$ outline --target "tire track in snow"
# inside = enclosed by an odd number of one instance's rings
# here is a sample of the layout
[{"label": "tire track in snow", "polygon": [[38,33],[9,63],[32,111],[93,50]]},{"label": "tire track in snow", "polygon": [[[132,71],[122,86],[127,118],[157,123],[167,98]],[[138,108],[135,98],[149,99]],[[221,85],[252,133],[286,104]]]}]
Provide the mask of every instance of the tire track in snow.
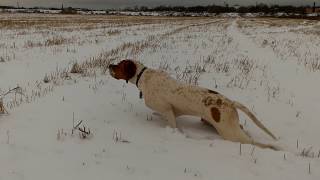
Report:
[{"label": "tire track in snow", "polygon": [[[281,90],[283,91],[282,95],[286,95],[291,94],[292,96],[296,96],[300,94],[315,94],[320,91],[320,89],[316,87],[311,88],[304,88],[311,85],[310,82],[316,82],[320,79],[311,75],[313,74],[306,71],[306,70],[298,66],[295,62],[285,61],[279,57],[277,55],[272,49],[259,47],[248,37],[239,30],[236,23],[242,19],[236,19],[231,25],[228,29],[228,33],[235,41],[239,43],[239,50],[244,54],[253,59],[260,64],[266,65],[268,68],[268,79],[271,79],[270,83],[279,85]],[[307,78],[303,76],[308,76]],[[291,98],[290,96],[286,98]]]},{"label": "tire track in snow", "polygon": [[[268,65],[270,70],[269,75],[274,81],[284,85],[287,87],[288,84],[285,84],[289,81],[287,80],[292,78],[291,74],[296,74],[296,70],[292,65],[294,64],[289,64],[282,61],[284,60],[279,59],[274,52],[269,50],[270,49],[261,48],[256,45],[238,29],[237,25],[237,21],[240,19],[236,19],[238,20],[233,21],[231,25],[228,29],[228,33],[235,41],[239,43],[239,47],[241,52],[242,53],[253,59],[261,64],[263,64]],[[287,73],[282,73],[285,72]]]},{"label": "tire track in snow", "polygon": [[299,85],[298,86],[297,82],[304,82],[304,79],[298,79],[301,77],[298,74],[300,69],[296,63],[285,61],[281,59],[274,53],[272,49],[264,48],[260,47],[254,43],[251,39],[240,31],[237,26],[237,22],[242,19],[235,19],[232,23],[228,28],[228,34],[238,43],[239,51],[243,54],[247,56],[252,59],[259,64],[267,67],[266,75],[270,85],[274,87],[279,87],[280,91],[279,97],[281,98],[280,102],[287,103],[291,101],[291,100],[299,93],[295,91]]},{"label": "tire track in snow", "polygon": [[[279,98],[274,106],[275,113],[280,113],[275,116],[278,120],[270,120],[275,123],[283,136],[285,141],[281,141],[281,143],[293,144],[298,139],[305,139],[309,142],[311,138],[308,137],[313,137],[311,132],[306,132],[303,130],[313,127],[317,127],[319,114],[317,109],[320,102],[315,100],[315,96],[320,91],[320,87],[314,85],[315,82],[319,82],[320,79],[312,73],[307,71],[303,68],[299,67],[295,62],[290,61],[286,61],[277,56],[275,52],[272,49],[259,47],[247,36],[238,29],[237,22],[242,20],[236,18],[228,28],[228,35],[232,37],[238,44],[239,51],[260,64],[267,66],[266,78],[270,83],[280,87],[280,93]],[[290,124],[293,130],[287,131],[289,130],[283,131],[287,124]],[[295,115],[299,111],[299,118]],[[288,102],[292,102],[292,104],[288,104]],[[298,119],[301,121],[294,121]],[[302,123],[307,122],[309,123]]]}]

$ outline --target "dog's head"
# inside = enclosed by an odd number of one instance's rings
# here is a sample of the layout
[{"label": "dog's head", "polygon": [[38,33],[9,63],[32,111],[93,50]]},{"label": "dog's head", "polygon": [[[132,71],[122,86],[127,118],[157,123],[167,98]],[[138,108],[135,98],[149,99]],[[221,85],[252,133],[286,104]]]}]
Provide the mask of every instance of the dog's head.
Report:
[{"label": "dog's head", "polygon": [[122,79],[127,81],[134,77],[136,73],[137,69],[136,64],[131,60],[122,60],[121,62],[116,65],[111,64],[110,66],[109,64],[109,69],[110,75],[116,79]]}]

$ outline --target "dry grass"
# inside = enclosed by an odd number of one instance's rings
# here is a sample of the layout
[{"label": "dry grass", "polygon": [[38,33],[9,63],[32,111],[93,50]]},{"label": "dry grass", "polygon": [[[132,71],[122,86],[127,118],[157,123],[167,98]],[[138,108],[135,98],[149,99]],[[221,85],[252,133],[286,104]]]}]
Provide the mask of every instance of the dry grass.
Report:
[{"label": "dry grass", "polygon": [[[41,29],[56,28],[60,28],[67,31],[73,30],[76,26],[78,31],[79,29],[86,30],[91,30],[97,28],[102,28],[118,26],[119,27],[123,27],[135,25],[140,24],[160,24],[169,22],[177,24],[180,23],[184,24],[185,21],[195,20],[197,17],[183,17],[185,18],[177,17],[160,17],[126,16],[117,16],[95,15],[90,16],[82,15],[59,15],[61,14],[53,15],[45,15],[40,16],[36,14],[28,14],[28,16],[21,14],[17,14],[13,15],[9,14],[3,14],[0,18],[0,29],[26,29],[30,28]],[[199,19],[207,19],[205,18],[198,18]]]},{"label": "dry grass", "polygon": [[84,72],[83,68],[76,62],[72,65],[71,71],[70,69],[70,73],[80,73],[80,74]]},{"label": "dry grass", "polygon": [[301,25],[306,26],[315,24],[318,21],[302,19],[278,18],[251,18],[249,19],[243,19],[240,21],[238,21],[239,27],[242,28],[252,28],[257,26],[276,27],[295,27]]},{"label": "dry grass", "polygon": [[112,30],[107,31],[107,35],[111,36],[116,35],[118,35],[122,32],[120,30],[116,29]]},{"label": "dry grass", "polygon": [[44,44],[46,45],[44,46],[49,46],[60,45],[70,43],[73,41],[70,39],[65,38],[61,36],[54,36],[54,37],[47,39]]},{"label": "dry grass", "polygon": [[4,99],[0,98],[0,114],[6,114],[7,112],[7,111],[4,105],[3,100]]},{"label": "dry grass", "polygon": [[[244,32],[246,34],[254,38],[252,39],[263,48],[269,48],[282,60],[286,60],[290,61],[295,60],[297,64],[302,65],[308,70],[314,72],[320,71],[320,55],[318,50],[317,50],[320,46],[319,42],[319,38],[318,21],[309,20],[301,19],[289,19],[267,18],[261,18],[257,19],[254,19],[238,21],[238,25]],[[283,33],[287,33],[291,36],[283,36]]]},{"label": "dry grass", "polygon": [[[110,50],[102,53],[94,57],[88,59],[82,63],[74,63],[70,73],[81,73],[82,76],[89,76],[96,77],[96,71],[99,69],[103,70],[104,73],[111,62],[121,57],[131,56],[137,56],[142,53],[145,49],[149,48],[154,49],[158,47],[160,42],[183,30],[196,25],[194,24],[190,25],[180,26],[164,33],[161,33],[157,35],[151,35],[147,36],[144,40],[133,42],[126,42],[117,47]],[[54,87],[63,85],[64,81],[68,81],[72,82],[77,83],[76,79],[73,80],[69,73],[69,68],[59,69],[58,67],[55,71],[47,73],[44,78],[36,82],[34,88],[23,88],[23,92],[24,96],[19,96],[19,98],[9,99],[6,103],[6,107],[11,109],[19,106],[24,103],[29,103],[34,101],[39,98],[40,98],[53,91]],[[26,45],[32,48],[32,47],[61,45],[68,42],[68,40],[61,38],[57,38],[55,39],[50,39],[45,43],[39,44],[30,42]],[[169,18],[168,17],[169,21],[174,21],[178,19]],[[167,20],[166,18],[160,18],[161,22]],[[138,18],[133,18],[140,21],[142,20]],[[111,33],[120,33],[116,31]]]},{"label": "dry grass", "polygon": [[29,48],[42,47],[43,45],[43,43],[39,42],[34,42],[31,40],[27,40],[24,45],[24,48]]}]

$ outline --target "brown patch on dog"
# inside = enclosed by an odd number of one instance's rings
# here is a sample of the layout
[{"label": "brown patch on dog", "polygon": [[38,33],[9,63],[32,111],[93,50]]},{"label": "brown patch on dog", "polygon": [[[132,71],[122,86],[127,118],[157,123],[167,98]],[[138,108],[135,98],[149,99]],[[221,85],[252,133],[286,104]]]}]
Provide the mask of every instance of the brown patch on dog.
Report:
[{"label": "brown patch on dog", "polygon": [[214,105],[214,99],[212,97],[208,96],[206,97],[202,100],[202,101],[206,107],[211,106],[209,105]]},{"label": "brown patch on dog", "polygon": [[209,93],[216,94],[220,94],[217,92],[212,90],[208,90]]},{"label": "brown patch on dog", "polygon": [[213,107],[212,109],[211,107],[211,114],[214,120],[218,123],[220,122],[220,118],[221,114],[218,108]]},{"label": "brown patch on dog", "polygon": [[223,101],[221,99],[217,99],[215,102],[214,98],[210,97],[212,96],[209,96],[205,97],[202,101],[206,107],[213,105],[216,105],[220,107],[221,105],[222,107]]},{"label": "brown patch on dog", "polygon": [[216,104],[220,107],[222,104],[222,100],[220,99],[219,98],[216,102]]}]

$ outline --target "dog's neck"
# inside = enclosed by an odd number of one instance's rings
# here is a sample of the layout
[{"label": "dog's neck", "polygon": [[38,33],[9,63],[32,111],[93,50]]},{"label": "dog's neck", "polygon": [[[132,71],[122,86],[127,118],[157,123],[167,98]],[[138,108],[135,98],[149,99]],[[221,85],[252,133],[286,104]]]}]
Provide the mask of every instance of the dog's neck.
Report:
[{"label": "dog's neck", "polygon": [[142,75],[143,77],[143,74],[142,74],[138,77],[140,73],[146,68],[145,66],[137,62],[135,62],[136,68],[137,68],[136,71],[135,75],[130,79],[128,81],[131,83],[136,85],[137,82],[137,88],[138,87],[139,89],[140,79],[138,83],[137,80],[139,79],[137,78],[141,78]]}]

